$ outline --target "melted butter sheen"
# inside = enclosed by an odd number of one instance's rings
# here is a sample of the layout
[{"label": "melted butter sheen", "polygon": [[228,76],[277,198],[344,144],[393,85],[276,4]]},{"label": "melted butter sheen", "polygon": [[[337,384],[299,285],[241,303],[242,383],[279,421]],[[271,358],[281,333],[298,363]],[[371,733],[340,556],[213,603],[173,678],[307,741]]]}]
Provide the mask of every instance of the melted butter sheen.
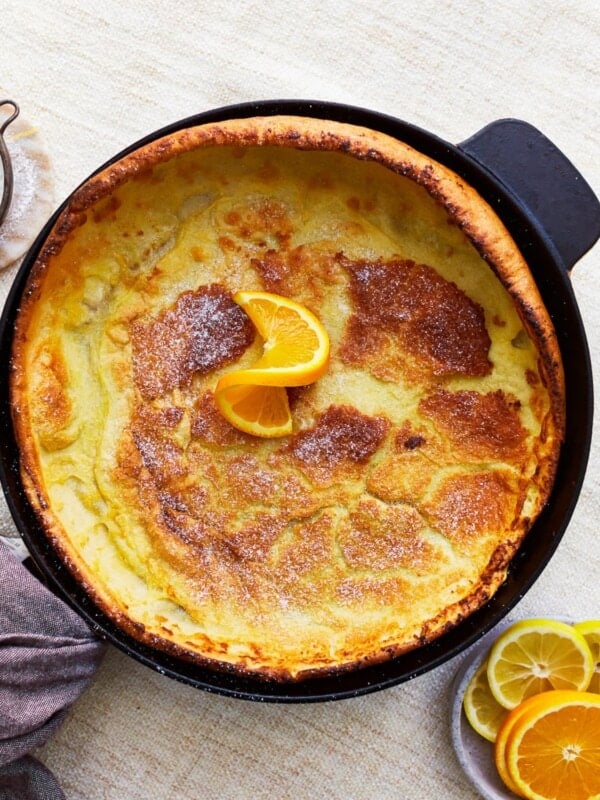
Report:
[{"label": "melted butter sheen", "polygon": [[[37,464],[52,514],[106,609],[138,622],[148,634],[198,656],[286,676],[407,649],[460,612],[460,602],[492,593],[503,577],[502,553],[526,533],[523,507],[535,513],[540,442],[550,404],[538,371],[538,356],[505,289],[462,234],[420,187],[377,166],[336,155],[264,148],[239,151],[225,149],[182,154],[103,200],[50,263],[29,328],[26,353],[27,399]],[[253,364],[261,347],[246,316],[230,298],[237,289],[277,291],[306,305],[323,321],[333,343],[330,369],[318,383],[289,392],[295,432],[286,440],[259,440],[233,429],[216,410],[212,391],[225,369]]]}]

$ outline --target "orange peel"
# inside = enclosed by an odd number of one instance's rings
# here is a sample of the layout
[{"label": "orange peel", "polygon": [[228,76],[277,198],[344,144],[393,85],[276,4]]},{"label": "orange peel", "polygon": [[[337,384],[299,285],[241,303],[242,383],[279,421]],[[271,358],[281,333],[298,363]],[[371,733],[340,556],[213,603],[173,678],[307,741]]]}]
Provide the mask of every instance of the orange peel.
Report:
[{"label": "orange peel", "polygon": [[309,309],[289,298],[266,292],[241,291],[234,294],[233,299],[249,316],[263,340],[263,353],[251,367],[229,371],[220,377],[215,389],[215,401],[223,416],[235,427],[247,433],[268,438],[289,435],[292,431],[292,419],[285,387],[303,386],[315,382],[326,372],[329,363],[330,345],[328,334],[321,322]]}]

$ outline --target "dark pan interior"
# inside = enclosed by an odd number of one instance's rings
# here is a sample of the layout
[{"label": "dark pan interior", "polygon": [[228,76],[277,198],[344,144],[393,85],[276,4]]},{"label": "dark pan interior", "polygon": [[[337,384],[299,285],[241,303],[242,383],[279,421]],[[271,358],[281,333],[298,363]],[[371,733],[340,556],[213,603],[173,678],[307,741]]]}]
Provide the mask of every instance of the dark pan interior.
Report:
[{"label": "dark pan interior", "polygon": [[436,641],[390,661],[331,677],[321,677],[295,683],[276,683],[203,668],[142,645],[119,630],[93,604],[67,571],[48,543],[27,500],[21,484],[18,459],[11,418],[8,388],[12,330],[27,276],[60,208],[46,225],[23,262],[10,293],[0,323],[0,476],[11,512],[38,568],[50,586],[77,610],[99,634],[136,659],[163,674],[208,691],[256,701],[289,702],[311,702],[348,698],[399,684],[440,665],[476,641],[507,614],[535,582],[554,553],[573,513],[585,474],[592,431],[593,402],[591,365],[585,333],[567,272],[548,237],[498,181],[458,147],[454,146],[411,124],[364,109],[323,102],[284,100],[235,105],[192,116],[159,130],[118,154],[111,162],[147,142],[181,128],[214,121],[260,115],[293,114],[358,124],[393,135],[454,170],[479,191],[500,215],[528,261],[556,329],[565,366],[567,394],[567,430],[553,493],[512,563],[506,581],[488,603]]}]

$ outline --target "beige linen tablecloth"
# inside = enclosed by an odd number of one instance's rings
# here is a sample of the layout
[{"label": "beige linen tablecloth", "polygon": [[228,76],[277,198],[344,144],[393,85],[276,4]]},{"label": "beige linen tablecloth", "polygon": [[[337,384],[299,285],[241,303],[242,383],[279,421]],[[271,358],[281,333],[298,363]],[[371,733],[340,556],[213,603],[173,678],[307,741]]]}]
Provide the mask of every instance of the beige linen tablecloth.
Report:
[{"label": "beige linen tablecloth", "polygon": [[[598,194],[600,190],[600,7],[595,0],[568,2],[506,0],[502,2],[410,0],[380,4],[324,0],[293,4],[281,2],[199,2],[47,0],[43,3],[4,0],[0,12],[0,94],[19,101],[23,113],[42,133],[54,165],[57,203],[103,161],[136,139],[172,121],[220,105],[256,99],[290,97],[341,101],[395,115],[457,143],[497,117],[517,116],[536,125],[572,159]],[[450,682],[464,655],[406,684],[357,699],[314,705],[262,705],[207,694],[167,679],[111,648],[90,688],[76,704],[61,730],[37,755],[56,774],[69,800],[174,800],[178,798],[325,798],[435,800],[469,800],[478,796],[462,772],[452,751],[448,723]],[[563,613],[576,618],[600,616],[599,451],[596,438],[580,501],[559,549],[540,579],[514,612],[521,616]],[[589,338],[593,362],[600,360],[600,249],[599,245],[577,264],[572,277]],[[12,527],[4,505],[0,509],[0,533]],[[15,269],[0,274],[3,298]]]}]

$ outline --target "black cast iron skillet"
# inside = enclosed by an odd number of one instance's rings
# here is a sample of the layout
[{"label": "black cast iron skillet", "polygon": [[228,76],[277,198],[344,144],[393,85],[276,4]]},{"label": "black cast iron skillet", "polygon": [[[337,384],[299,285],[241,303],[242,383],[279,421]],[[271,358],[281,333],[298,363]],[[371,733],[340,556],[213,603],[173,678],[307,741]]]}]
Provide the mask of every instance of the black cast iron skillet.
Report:
[{"label": "black cast iron skillet", "polygon": [[25,495],[20,479],[18,457],[11,420],[8,387],[12,332],[25,282],[43,242],[62,208],[46,224],[23,262],[5,307],[0,326],[0,476],[11,512],[35,562],[48,584],[78,611],[98,634],[141,662],[166,675],[211,692],[258,701],[297,702],[322,701],[352,697],[399,684],[442,664],[477,640],[506,615],[536,581],[556,549],[574,510],[586,469],[592,430],[593,400],[592,373],[586,337],[569,278],[569,270],[600,236],[600,204],[591,189],[563,154],[535,128],[522,121],[510,119],[496,121],[456,147],[407,122],[364,109],[323,102],[285,100],[243,104],[216,109],[184,119],[151,134],[120,153],[111,162],[161,136],[189,126],[227,119],[283,114],[307,116],[357,124],[392,135],[454,170],[476,189],[499,214],[527,260],[556,329],[566,372],[567,406],[567,430],[553,493],[511,565],[506,580],[490,601],[438,640],[390,661],[340,675],[284,684],[205,669],[140,644],[115,627],[92,603],[50,548]]}]

